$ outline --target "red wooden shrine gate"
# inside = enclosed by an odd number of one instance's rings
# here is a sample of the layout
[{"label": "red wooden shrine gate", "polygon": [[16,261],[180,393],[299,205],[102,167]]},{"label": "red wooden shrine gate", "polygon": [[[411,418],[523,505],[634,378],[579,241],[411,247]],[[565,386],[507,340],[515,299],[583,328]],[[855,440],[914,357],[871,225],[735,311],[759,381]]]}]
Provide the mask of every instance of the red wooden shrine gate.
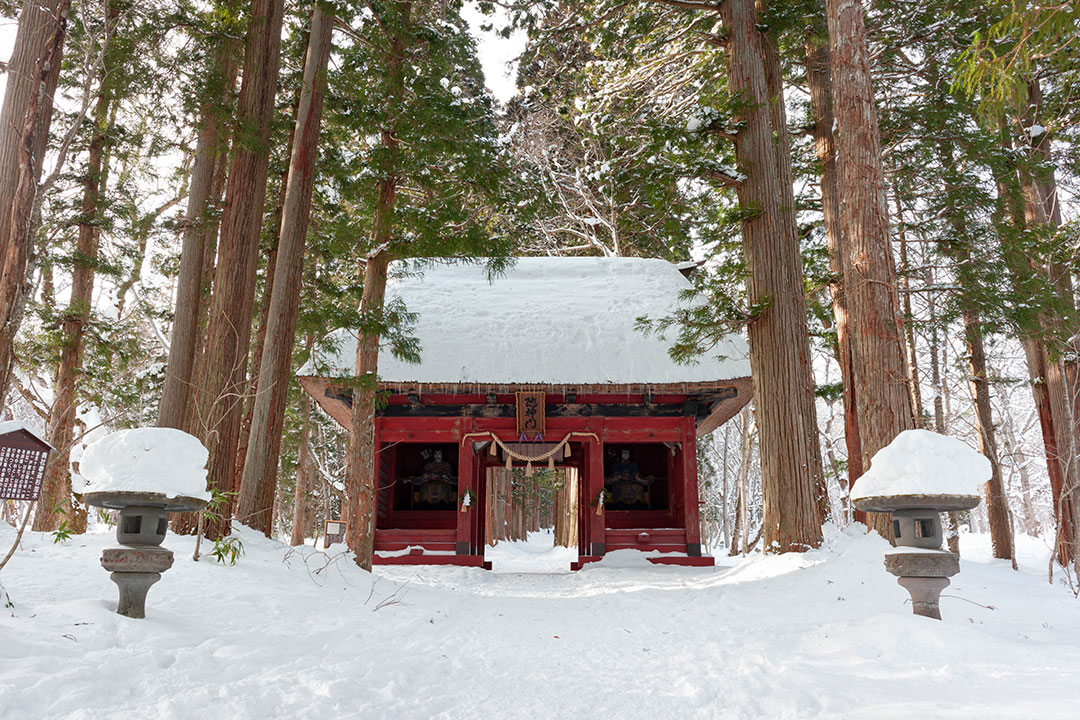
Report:
[{"label": "red wooden shrine gate", "polygon": [[[504,455],[492,456],[483,434],[491,433],[504,443],[517,443],[515,417],[446,417],[434,413],[457,411],[478,399],[466,396],[426,396],[423,403],[432,415],[410,415],[404,410],[417,404],[405,396],[391,396],[390,405],[376,419],[378,491],[375,563],[483,565],[488,469],[505,467]],[[696,463],[696,422],[694,416],[646,417],[547,417],[545,442],[558,443],[571,432],[570,455],[557,464],[574,470],[577,480],[577,539],[581,564],[601,557],[607,552],[620,549],[654,550],[673,554],[658,561],[686,564],[712,564],[712,558],[702,557]],[[646,502],[631,507],[613,503],[611,489],[605,493],[605,476],[610,477],[623,452],[655,478]],[[452,487],[421,493],[416,487],[419,477],[425,485],[453,478]]]}]

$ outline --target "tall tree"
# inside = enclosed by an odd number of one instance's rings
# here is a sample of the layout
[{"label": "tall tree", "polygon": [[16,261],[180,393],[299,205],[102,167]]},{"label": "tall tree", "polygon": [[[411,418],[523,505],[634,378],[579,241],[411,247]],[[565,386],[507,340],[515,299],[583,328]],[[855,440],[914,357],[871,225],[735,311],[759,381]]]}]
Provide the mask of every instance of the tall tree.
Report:
[{"label": "tall tree", "polygon": [[[182,232],[182,246],[177,284],[175,307],[164,385],[159,406],[157,425],[190,431],[192,415],[191,400],[196,394],[193,384],[195,361],[200,348],[196,332],[205,313],[204,297],[208,289],[207,277],[212,273],[218,226],[218,211],[224,182],[229,133],[226,125],[237,72],[237,44],[232,33],[236,28],[226,26],[212,34],[215,46],[207,52],[206,82],[199,89],[203,99],[198,109],[199,125]],[[231,17],[229,12],[221,12],[218,17]],[[226,11],[231,3],[218,3]]]},{"label": "tall tree", "polygon": [[786,124],[779,128],[783,113],[772,115],[763,44],[753,0],[729,0],[721,8],[727,42],[728,87],[736,101],[740,128],[735,136],[735,149],[739,167],[747,176],[736,188],[743,211],[742,236],[748,270],[747,291],[751,302],[758,310],[748,325],[762,463],[765,547],[771,551],[805,550],[821,543],[821,522],[814,493],[823,476],[817,439],[806,313],[792,201],[785,205],[784,197],[791,198],[790,173],[781,173],[781,166],[791,160],[777,157],[788,148],[786,139],[777,144],[776,135],[786,138]]},{"label": "tall tree", "polygon": [[110,118],[116,98],[119,64],[125,59],[123,43],[116,43],[117,21],[122,9],[117,2],[107,8],[100,33],[103,61],[100,86],[90,124],[86,167],[81,176],[82,191],[77,238],[72,256],[72,284],[67,308],[60,318],[61,350],[57,367],[54,397],[47,422],[47,440],[56,450],[47,464],[42,484],[42,499],[35,514],[33,528],[37,531],[52,531],[63,523],[74,532],[84,532],[86,528],[86,509],[73,502],[70,467],[70,452],[72,447],[79,399],[79,379],[83,371],[84,333],[91,316],[96,265],[98,258],[103,210],[103,197],[108,176],[107,154],[111,127]]},{"label": "tall tree", "polygon": [[[869,467],[871,457],[902,431],[915,426],[903,354],[904,343],[899,314],[895,268],[890,241],[885,180],[876,107],[871,80],[862,0],[825,0],[831,48],[835,129],[833,136],[836,155],[838,196],[843,198],[838,215],[842,241],[849,259],[845,271],[845,293],[852,330],[851,351],[860,444],[864,469]],[[871,523],[885,537],[892,538],[892,528],[887,516],[875,515]]]},{"label": "tall tree", "polygon": [[813,123],[812,129],[816,154],[821,167],[820,190],[824,230],[828,251],[833,319],[836,331],[836,358],[840,368],[844,414],[844,434],[847,450],[847,484],[849,488],[863,472],[863,465],[851,348],[851,323],[845,291],[848,257],[847,249],[842,245],[839,215],[839,202],[836,157],[833,135],[834,127],[832,67],[824,0],[816,0],[810,12],[806,35],[806,72]]},{"label": "tall tree", "polygon": [[310,216],[327,68],[335,16],[330,8],[316,1],[312,17],[303,83],[293,136],[289,173],[283,209],[276,261],[257,385],[253,402],[252,419],[238,502],[238,513],[248,524],[269,534],[272,524],[272,511],[294,340],[299,306],[305,242]]},{"label": "tall tree", "polygon": [[374,530],[374,421],[380,348],[416,360],[416,349],[406,335],[407,309],[384,301],[390,261],[411,258],[494,258],[493,267],[506,260],[511,238],[490,233],[489,225],[506,170],[506,159],[497,142],[491,100],[485,92],[475,46],[460,15],[460,4],[446,0],[422,5],[405,0],[386,0],[369,4],[370,13],[349,18],[355,41],[342,47],[342,75],[330,79],[336,97],[327,132],[337,136],[371,138],[343,161],[356,170],[334,174],[342,198],[340,227],[345,234],[364,232],[363,290],[358,331],[356,377],[346,479],[349,508],[348,543],[361,567],[371,568]]},{"label": "tall tree", "polygon": [[15,42],[8,65],[3,105],[0,115],[0,400],[6,399],[13,359],[13,349],[28,291],[27,266],[32,250],[32,215],[52,118],[53,96],[58,83],[71,0],[27,0],[21,5]]},{"label": "tall tree", "polygon": [[[229,167],[208,326],[208,336],[199,384],[197,431],[210,451],[208,486],[219,492],[234,493],[233,483],[249,348],[260,232],[267,184],[270,126],[273,113],[280,54],[283,0],[253,0],[249,15],[232,159]],[[227,531],[227,521],[208,523],[207,534],[215,537]],[[223,516],[227,518],[233,505],[229,502]]]}]

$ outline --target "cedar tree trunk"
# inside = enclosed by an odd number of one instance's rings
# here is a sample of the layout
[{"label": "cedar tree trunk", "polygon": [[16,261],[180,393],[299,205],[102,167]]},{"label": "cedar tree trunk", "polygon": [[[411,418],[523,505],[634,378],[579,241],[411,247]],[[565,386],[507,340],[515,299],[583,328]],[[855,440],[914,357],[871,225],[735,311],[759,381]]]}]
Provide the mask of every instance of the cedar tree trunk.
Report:
[{"label": "cedar tree trunk", "polygon": [[819,545],[822,537],[816,494],[822,472],[816,431],[808,433],[814,413],[805,304],[798,247],[792,216],[794,207],[783,207],[784,192],[771,117],[761,34],[757,27],[757,14],[753,0],[728,0],[721,9],[728,40],[726,55],[730,93],[741,101],[741,128],[735,138],[736,159],[746,179],[737,186],[740,207],[757,211],[742,220],[743,245],[749,273],[747,288],[750,301],[763,306],[748,326],[763,479],[765,548],[770,551],[800,551]]},{"label": "cedar tree trunk", "polygon": [[[863,466],[867,470],[874,454],[893,440],[901,432],[914,426],[903,351],[903,338],[897,300],[895,269],[891,250],[878,122],[871,83],[862,0],[825,0],[830,39],[835,121],[834,141],[836,156],[841,240],[849,259],[845,269],[845,298],[850,319],[852,364]],[[871,516],[872,526],[888,539],[893,539],[888,514]]]},{"label": "cedar tree trunk", "polygon": [[252,527],[268,532],[271,519],[269,515],[277,479],[277,461],[280,449],[299,302],[306,234],[309,222],[318,146],[319,129],[326,86],[326,68],[330,53],[334,15],[317,2],[313,15],[302,89],[293,139],[292,153],[277,252],[275,278],[272,288],[266,330],[266,339],[262,352],[238,507],[239,516],[248,517]]},{"label": "cedar tree trunk", "polygon": [[[787,225],[788,242],[794,245],[795,251],[788,260],[795,264],[793,272],[802,284],[802,263],[798,245],[799,239],[795,213],[796,202],[794,194],[791,149],[783,90],[783,77],[775,33],[770,31],[760,35],[770,114],[770,120],[772,124],[780,192],[780,208],[783,219]],[[804,366],[799,373],[800,386],[808,396],[799,407],[811,409],[801,416],[806,425],[804,432],[811,441],[809,449],[812,455],[810,467],[815,474],[815,485],[814,492],[820,524],[824,524],[830,516],[828,489],[823,470],[817,424],[815,387],[810,357],[808,327],[803,323],[806,333],[806,350],[799,353],[799,360]],[[800,304],[805,317],[805,301]]]},{"label": "cedar tree trunk", "polygon": [[29,286],[27,275],[32,243],[33,209],[51,122],[53,99],[59,76],[71,0],[24,1],[19,17],[17,33],[7,69],[3,106],[0,110],[0,403],[6,398],[13,361],[13,344],[21,321]]},{"label": "cedar tree trunk", "polygon": [[[375,499],[375,472],[374,468],[375,440],[374,418],[377,383],[379,336],[372,331],[362,332],[358,336],[356,365],[357,385],[353,391],[353,402],[346,473],[346,492],[350,508],[347,532],[347,544],[355,554],[356,563],[364,569],[371,570],[374,550]],[[384,299],[389,255],[385,250],[367,258],[364,275],[364,290],[360,309],[362,320],[372,324],[369,318],[380,317]],[[386,207],[392,212],[395,189],[393,184],[386,178],[380,180],[379,209]],[[375,215],[378,222],[380,213]]]},{"label": "cedar tree trunk", "polygon": [[[54,398],[47,422],[47,441],[57,450],[49,457],[43,478],[41,500],[37,507],[33,527],[34,531],[52,531],[57,529],[65,515],[69,529],[77,532],[86,532],[86,509],[73,503],[70,469],[70,452],[73,441],[78,402],[78,380],[82,372],[85,328],[91,315],[96,262],[99,248],[101,196],[104,190],[107,171],[104,162],[109,126],[109,115],[112,92],[108,85],[108,65],[106,65],[93,116],[93,127],[88,148],[87,170],[81,179],[83,186],[69,304],[61,318],[62,344],[56,378]],[[110,10],[108,21],[115,21],[117,9]]]},{"label": "cedar tree trunk", "polygon": [[215,54],[210,72],[214,76],[207,100],[200,109],[201,125],[197,140],[184,222],[182,245],[175,304],[175,312],[165,377],[157,425],[191,432],[191,406],[193,373],[198,346],[197,333],[204,311],[205,280],[210,274],[218,226],[215,209],[220,203],[222,170],[225,164],[228,144],[228,131],[224,124],[224,112],[235,83],[237,68],[231,45],[223,44]]},{"label": "cedar tree trunk", "polygon": [[[198,431],[210,451],[208,487],[221,492],[232,492],[249,346],[259,241],[268,170],[270,125],[273,114],[280,53],[283,0],[253,0],[247,33],[233,157],[228,174],[218,260],[215,275],[200,390]],[[207,522],[206,535],[212,538],[227,534],[232,503],[224,505],[221,522]]]},{"label": "cedar tree trunk", "polygon": [[[816,153],[822,168],[820,179],[824,229],[827,243],[831,279],[830,290],[836,333],[835,354],[841,373],[846,448],[847,452],[847,491],[863,472],[852,364],[849,319],[844,289],[844,283],[847,255],[841,243],[835,152],[833,142],[832,73],[823,0],[816,9],[814,21],[808,30],[806,43],[807,63],[807,78],[813,122],[813,134]],[[846,506],[849,501],[846,495],[843,501]]]}]

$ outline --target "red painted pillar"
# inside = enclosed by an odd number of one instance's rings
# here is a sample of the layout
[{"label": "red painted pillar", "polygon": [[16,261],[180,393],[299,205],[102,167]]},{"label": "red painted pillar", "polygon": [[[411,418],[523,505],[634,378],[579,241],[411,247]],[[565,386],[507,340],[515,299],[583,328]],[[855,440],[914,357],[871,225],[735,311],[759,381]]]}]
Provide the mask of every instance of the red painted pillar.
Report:
[{"label": "red painted pillar", "polygon": [[680,463],[683,475],[685,525],[686,531],[687,555],[697,557],[702,556],[699,508],[698,479],[696,445],[696,429],[694,417],[684,418],[682,436],[682,462]]},{"label": "red painted pillar", "polygon": [[[384,467],[389,464],[382,451],[382,428],[380,420],[377,416],[374,422],[374,446],[373,469],[375,480],[374,510],[375,514],[375,534],[377,542],[379,529],[389,527],[391,513],[393,505],[392,498],[387,500],[388,491],[382,490]],[[393,467],[391,463],[385,470],[393,472]]]},{"label": "red painted pillar", "polygon": [[[456,511],[456,551],[458,555],[473,555],[472,539],[472,524],[479,511],[479,505],[473,481],[474,475],[474,457],[472,439],[468,439],[462,444],[460,439],[473,431],[473,420],[469,418],[464,418],[461,424],[461,431],[458,439],[459,449],[458,472],[458,501]],[[472,504],[462,513],[462,501],[466,493],[472,491]]]},{"label": "red painted pillar", "polygon": [[588,553],[595,556],[604,555],[606,551],[606,537],[605,520],[603,510],[598,514],[598,499],[604,487],[603,454],[603,425],[601,421],[599,428],[593,427],[591,431],[595,433],[601,441],[595,441],[590,438],[587,446],[588,458],[588,463],[585,468],[586,478],[586,497],[578,504],[588,515],[589,538]]}]

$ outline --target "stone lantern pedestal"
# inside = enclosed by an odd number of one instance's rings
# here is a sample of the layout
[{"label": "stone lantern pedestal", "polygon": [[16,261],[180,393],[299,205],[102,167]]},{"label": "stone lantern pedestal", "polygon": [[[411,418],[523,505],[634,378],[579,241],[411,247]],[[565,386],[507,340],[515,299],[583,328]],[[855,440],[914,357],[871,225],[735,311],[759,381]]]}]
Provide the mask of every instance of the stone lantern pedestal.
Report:
[{"label": "stone lantern pedestal", "polygon": [[956,555],[942,549],[941,512],[971,509],[978,505],[980,497],[971,495],[898,495],[860,498],[852,501],[856,508],[866,512],[887,512],[893,515],[893,530],[897,547],[886,554],[885,569],[898,578],[898,583],[908,591],[912,601],[914,614],[940,620],[939,594],[950,584],[949,578],[959,572],[959,561]]},{"label": "stone lantern pedestal", "polygon": [[110,578],[119,588],[119,599],[117,613],[134,618],[145,618],[145,599],[149,589],[173,563],[173,552],[160,546],[167,532],[167,515],[171,512],[188,512],[202,509],[207,504],[204,500],[188,497],[169,498],[161,493],[118,492],[88,492],[83,499],[91,505],[120,511],[116,534],[117,541],[125,547],[105,549],[101,558],[101,565],[111,573]]}]

